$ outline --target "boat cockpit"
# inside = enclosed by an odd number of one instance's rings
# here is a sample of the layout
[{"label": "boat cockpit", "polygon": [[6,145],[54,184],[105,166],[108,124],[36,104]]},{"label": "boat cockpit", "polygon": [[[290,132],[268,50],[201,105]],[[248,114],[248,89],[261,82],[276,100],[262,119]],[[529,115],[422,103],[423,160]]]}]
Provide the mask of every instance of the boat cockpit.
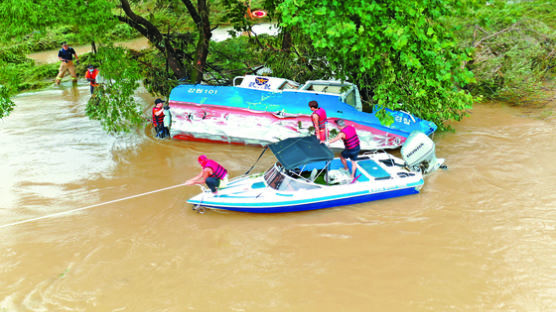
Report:
[{"label": "boat cockpit", "polygon": [[275,163],[270,169],[266,171],[264,175],[264,179],[268,186],[276,190],[283,191],[291,191],[304,190],[320,188],[323,186],[314,183],[309,179],[305,178],[300,174],[303,172],[296,173],[296,171],[291,170],[287,170],[278,163]]}]

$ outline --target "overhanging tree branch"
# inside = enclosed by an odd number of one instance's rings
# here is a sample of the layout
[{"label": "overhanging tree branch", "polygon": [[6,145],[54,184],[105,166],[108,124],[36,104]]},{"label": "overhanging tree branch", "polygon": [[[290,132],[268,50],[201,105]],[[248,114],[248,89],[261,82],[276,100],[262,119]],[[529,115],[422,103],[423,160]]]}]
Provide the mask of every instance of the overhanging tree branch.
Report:
[{"label": "overhanging tree branch", "polygon": [[201,23],[201,18],[197,10],[189,0],[182,0],[182,2],[186,7],[195,24],[199,27],[200,27]]},{"label": "overhanging tree branch", "polygon": [[161,52],[167,56],[168,64],[172,69],[175,75],[179,78],[183,78],[187,76],[187,72],[183,64],[180,59],[178,51],[174,48],[172,43],[168,37],[163,36],[156,26],[144,18],[134,13],[128,1],[129,0],[120,0],[121,7],[126,15],[127,16],[117,16],[118,20],[126,23],[138,31],[144,36]]}]

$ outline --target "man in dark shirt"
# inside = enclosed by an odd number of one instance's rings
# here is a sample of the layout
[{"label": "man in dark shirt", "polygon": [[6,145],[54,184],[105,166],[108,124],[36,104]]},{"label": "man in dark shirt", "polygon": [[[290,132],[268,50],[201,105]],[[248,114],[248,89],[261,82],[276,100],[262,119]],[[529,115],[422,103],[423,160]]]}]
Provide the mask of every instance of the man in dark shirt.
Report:
[{"label": "man in dark shirt", "polygon": [[73,61],[73,55],[77,63],[78,61],[78,56],[73,48],[69,47],[69,46],[66,42],[62,42],[62,47],[58,53],[58,57],[61,61],[59,72],[56,78],[56,84],[59,85],[61,80],[64,76],[66,71],[69,71],[72,77],[72,81],[77,82],[77,77],[75,67]]}]

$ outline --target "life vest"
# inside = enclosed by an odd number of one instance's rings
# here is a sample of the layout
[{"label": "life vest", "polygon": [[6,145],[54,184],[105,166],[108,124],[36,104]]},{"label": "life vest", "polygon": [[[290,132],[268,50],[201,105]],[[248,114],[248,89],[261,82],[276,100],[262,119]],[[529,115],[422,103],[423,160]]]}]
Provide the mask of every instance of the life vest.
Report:
[{"label": "life vest", "polygon": [[227,174],[227,170],[219,164],[211,159],[207,159],[207,160],[203,165],[203,169],[205,168],[209,168],[211,169],[213,173],[210,177],[218,178],[219,179],[223,179]]},{"label": "life vest", "polygon": [[323,108],[319,108],[312,113],[315,114],[318,116],[318,127],[320,130],[324,130],[326,128],[327,118],[325,110]]},{"label": "life vest", "polygon": [[152,111],[152,121],[155,126],[160,125],[158,124],[163,124],[164,118],[164,113],[161,114],[157,116],[155,113],[159,111],[163,111],[163,109],[162,107],[158,108],[155,106]]},{"label": "life vest", "polygon": [[351,150],[359,147],[360,146],[360,142],[358,136],[354,127],[349,125],[340,130],[346,136],[343,139],[344,144],[346,149]]},{"label": "life vest", "polygon": [[96,78],[99,72],[99,70],[98,69],[94,69],[91,73],[88,69],[86,72],[85,77],[87,79],[91,79],[90,84],[90,85],[94,87],[98,86],[98,83],[96,83]]}]

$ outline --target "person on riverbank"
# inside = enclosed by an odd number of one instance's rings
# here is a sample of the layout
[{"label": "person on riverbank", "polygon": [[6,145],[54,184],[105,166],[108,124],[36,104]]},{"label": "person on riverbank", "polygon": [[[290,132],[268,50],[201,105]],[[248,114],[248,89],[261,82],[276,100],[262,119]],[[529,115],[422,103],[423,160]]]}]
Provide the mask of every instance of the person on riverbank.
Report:
[{"label": "person on riverbank", "polygon": [[66,72],[69,71],[73,82],[77,82],[77,77],[74,62],[73,64],[73,59],[74,55],[77,63],[79,62],[77,54],[73,48],[69,46],[66,42],[62,42],[62,47],[58,53],[58,57],[61,62],[58,74],[56,78],[56,84],[59,85]]},{"label": "person on riverbank", "polygon": [[92,65],[88,65],[88,67],[85,77],[90,84],[90,93],[93,94],[94,90],[94,88],[98,86],[97,77],[99,73],[99,70],[97,69]]},{"label": "person on riverbank", "polygon": [[152,122],[156,132],[156,137],[163,138],[164,138],[164,114],[163,105],[164,101],[158,98],[154,102],[154,106],[152,110]]},{"label": "person on riverbank", "polygon": [[354,127],[350,125],[346,125],[345,120],[339,119],[334,122],[339,126],[340,132],[335,138],[328,141],[328,143],[333,143],[341,139],[342,139],[345,147],[345,149],[341,152],[340,159],[346,170],[349,170],[347,163],[347,159],[351,160],[352,169],[351,172],[351,176],[352,180],[354,179],[356,170],[356,162],[358,155],[360,151],[360,142],[358,136]]},{"label": "person on riverbank", "polygon": [[201,172],[196,176],[188,180],[183,184],[188,185],[201,184],[205,183],[209,187],[213,194],[217,194],[218,188],[222,188],[227,184],[228,180],[227,170],[222,166],[215,161],[207,158],[205,155],[201,155],[198,157],[198,161],[202,168]]},{"label": "person on riverbank", "polygon": [[318,140],[325,143],[328,137],[327,128],[326,130],[327,122],[327,116],[325,111],[323,108],[319,108],[318,102],[313,100],[308,103],[309,106],[312,112],[311,117],[315,130],[315,134]]}]

